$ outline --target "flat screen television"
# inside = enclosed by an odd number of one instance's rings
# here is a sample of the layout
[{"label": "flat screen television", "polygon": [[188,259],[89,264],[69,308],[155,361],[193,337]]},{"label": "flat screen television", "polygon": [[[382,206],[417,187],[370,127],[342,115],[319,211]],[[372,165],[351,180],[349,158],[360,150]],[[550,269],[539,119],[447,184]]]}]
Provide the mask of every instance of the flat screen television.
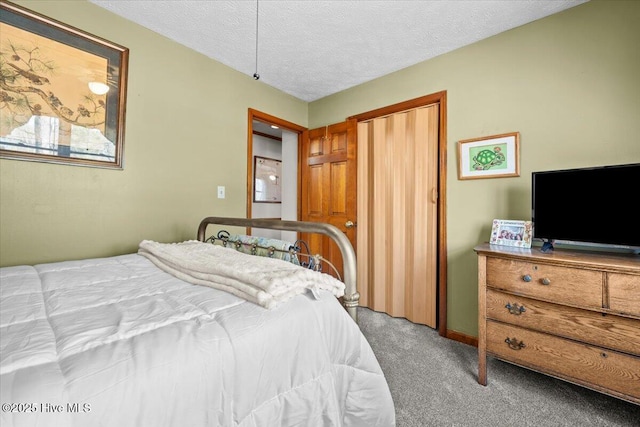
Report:
[{"label": "flat screen television", "polygon": [[640,247],[640,209],[637,205],[640,201],[640,163],[559,170],[532,172],[532,218],[534,239],[543,239],[546,249],[553,249],[553,241],[594,246],[630,248],[636,252]]}]

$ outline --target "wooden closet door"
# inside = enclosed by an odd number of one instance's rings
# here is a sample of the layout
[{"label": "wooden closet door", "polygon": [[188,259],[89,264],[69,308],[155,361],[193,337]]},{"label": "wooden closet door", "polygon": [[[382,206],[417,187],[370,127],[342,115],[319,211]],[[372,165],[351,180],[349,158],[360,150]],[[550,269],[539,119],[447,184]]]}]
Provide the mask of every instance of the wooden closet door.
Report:
[{"label": "wooden closet door", "polygon": [[404,317],[413,322],[435,327],[437,308],[437,225],[438,151],[438,106],[432,105],[358,123],[358,141],[358,204],[358,284],[362,305],[395,317]]}]

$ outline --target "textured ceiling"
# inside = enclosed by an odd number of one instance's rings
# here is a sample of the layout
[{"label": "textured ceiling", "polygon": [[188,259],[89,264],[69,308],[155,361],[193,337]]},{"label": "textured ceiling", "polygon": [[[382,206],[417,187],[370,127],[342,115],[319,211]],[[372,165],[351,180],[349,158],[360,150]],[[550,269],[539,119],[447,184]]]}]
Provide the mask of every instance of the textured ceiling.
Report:
[{"label": "textured ceiling", "polygon": [[256,17],[258,22],[258,40],[257,71],[262,82],[302,100],[310,102],[415,64],[491,36],[583,3],[588,0],[398,0],[384,1],[362,0],[352,1],[282,0],[89,0],[95,4],[197,51],[249,76],[256,72]]}]

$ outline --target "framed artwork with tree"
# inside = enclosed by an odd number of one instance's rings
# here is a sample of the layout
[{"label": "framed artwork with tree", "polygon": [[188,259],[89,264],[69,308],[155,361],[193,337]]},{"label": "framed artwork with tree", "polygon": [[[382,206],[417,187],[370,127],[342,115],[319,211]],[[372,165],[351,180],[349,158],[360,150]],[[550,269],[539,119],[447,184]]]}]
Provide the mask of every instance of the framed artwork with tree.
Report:
[{"label": "framed artwork with tree", "polygon": [[0,158],[24,160],[119,169],[123,169],[123,155],[126,89],[129,50],[121,46],[3,0],[0,2]]}]

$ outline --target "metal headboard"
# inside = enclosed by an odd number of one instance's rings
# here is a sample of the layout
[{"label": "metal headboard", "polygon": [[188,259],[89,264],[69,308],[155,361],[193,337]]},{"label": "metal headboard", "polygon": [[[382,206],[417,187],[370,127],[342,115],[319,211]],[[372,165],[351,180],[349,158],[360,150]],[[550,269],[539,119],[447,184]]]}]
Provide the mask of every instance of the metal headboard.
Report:
[{"label": "metal headboard", "polygon": [[198,229],[197,240],[204,242],[206,238],[205,234],[208,225],[212,224],[234,226],[280,230],[322,234],[332,238],[336,243],[340,249],[343,261],[343,266],[345,289],[345,294],[343,297],[343,304],[351,317],[357,322],[357,310],[360,296],[356,288],[356,259],[354,249],[346,235],[336,227],[332,225],[324,223],[297,221],[274,220],[270,219],[255,219],[220,217],[207,217],[201,221]]}]

